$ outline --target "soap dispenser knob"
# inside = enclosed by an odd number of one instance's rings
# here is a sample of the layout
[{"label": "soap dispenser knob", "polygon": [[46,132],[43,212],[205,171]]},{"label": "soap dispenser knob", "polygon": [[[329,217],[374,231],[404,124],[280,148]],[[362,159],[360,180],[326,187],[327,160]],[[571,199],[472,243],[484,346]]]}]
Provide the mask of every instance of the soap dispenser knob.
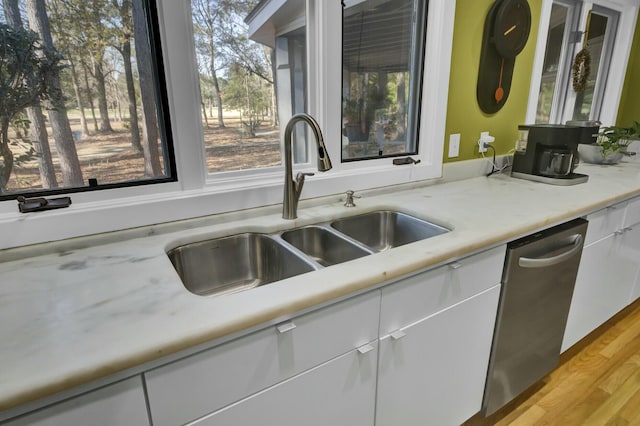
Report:
[{"label": "soap dispenser knob", "polygon": [[349,190],[347,191],[346,192],[346,198],[344,206],[347,207],[356,207],[356,205],[354,201],[354,198],[362,198],[359,196],[355,196],[353,190]]}]

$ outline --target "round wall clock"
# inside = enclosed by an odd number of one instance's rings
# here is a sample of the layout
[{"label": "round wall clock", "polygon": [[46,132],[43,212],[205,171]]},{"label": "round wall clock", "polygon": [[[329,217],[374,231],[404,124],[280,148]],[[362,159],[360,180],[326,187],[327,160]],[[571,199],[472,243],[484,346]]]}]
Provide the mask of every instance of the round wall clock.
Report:
[{"label": "round wall clock", "polygon": [[531,24],[531,12],[527,0],[497,0],[490,9],[485,21],[477,88],[477,98],[480,108],[486,113],[495,113],[504,105],[509,95],[516,56],[524,49],[529,36]]}]

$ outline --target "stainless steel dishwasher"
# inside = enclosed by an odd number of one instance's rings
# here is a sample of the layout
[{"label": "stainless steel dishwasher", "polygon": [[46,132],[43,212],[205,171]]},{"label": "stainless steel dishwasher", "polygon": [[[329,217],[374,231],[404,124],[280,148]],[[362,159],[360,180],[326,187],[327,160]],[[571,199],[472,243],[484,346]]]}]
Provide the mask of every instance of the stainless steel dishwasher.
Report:
[{"label": "stainless steel dishwasher", "polygon": [[587,226],[587,220],[577,219],[508,243],[499,305],[483,402],[482,415],[488,416],[507,403],[547,374],[557,366],[562,342]]}]

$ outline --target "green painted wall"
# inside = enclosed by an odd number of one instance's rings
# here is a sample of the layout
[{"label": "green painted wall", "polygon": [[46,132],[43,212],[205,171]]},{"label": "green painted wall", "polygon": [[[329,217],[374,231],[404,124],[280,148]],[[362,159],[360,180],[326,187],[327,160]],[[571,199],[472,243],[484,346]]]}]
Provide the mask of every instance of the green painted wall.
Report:
[{"label": "green painted wall", "polygon": [[[476,98],[476,88],[483,32],[484,20],[494,0],[457,0],[456,5],[455,23],[445,139],[444,162],[458,161],[479,158],[477,143],[481,131],[489,131],[496,139],[494,145],[498,155],[508,153],[513,147],[518,135],[517,126],[524,123],[525,119],[539,23],[542,4],[542,0],[529,0],[532,14],[531,32],[525,49],[517,56],[514,71],[510,94],[504,107],[495,114],[486,114],[480,110]],[[461,133],[460,156],[455,158],[448,158],[449,134]]]},{"label": "green painted wall", "polygon": [[640,121],[640,99],[638,95],[640,94],[640,13],[636,26],[635,33],[629,60],[627,71],[616,124],[620,126],[630,126],[635,121]]}]

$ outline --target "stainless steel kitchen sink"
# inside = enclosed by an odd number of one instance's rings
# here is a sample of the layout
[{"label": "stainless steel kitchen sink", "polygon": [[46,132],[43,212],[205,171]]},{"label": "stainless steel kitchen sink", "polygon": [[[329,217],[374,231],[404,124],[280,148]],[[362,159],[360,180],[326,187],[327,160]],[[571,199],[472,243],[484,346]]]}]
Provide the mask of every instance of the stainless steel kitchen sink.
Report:
[{"label": "stainless steel kitchen sink", "polygon": [[405,214],[393,211],[376,211],[370,213],[339,219],[329,223],[323,223],[269,234],[245,233],[182,245],[171,250],[167,253],[186,289],[195,294],[205,296],[218,296],[246,290],[340,263],[356,259],[377,252],[446,233],[448,229]]},{"label": "stainless steel kitchen sink", "polygon": [[350,237],[377,251],[384,251],[391,248],[430,238],[448,232],[448,229],[403,213],[392,211],[375,211],[366,214],[335,220],[330,224],[333,228]]},{"label": "stainless steel kitchen sink", "polygon": [[349,241],[326,228],[318,226],[308,226],[283,232],[281,238],[304,253],[318,263],[324,267],[356,259],[367,255],[374,252]]},{"label": "stainless steel kitchen sink", "polygon": [[267,234],[245,233],[237,235],[188,244],[168,251],[168,255],[184,285],[191,292],[202,296],[221,295],[253,288],[317,269],[313,264]]}]

